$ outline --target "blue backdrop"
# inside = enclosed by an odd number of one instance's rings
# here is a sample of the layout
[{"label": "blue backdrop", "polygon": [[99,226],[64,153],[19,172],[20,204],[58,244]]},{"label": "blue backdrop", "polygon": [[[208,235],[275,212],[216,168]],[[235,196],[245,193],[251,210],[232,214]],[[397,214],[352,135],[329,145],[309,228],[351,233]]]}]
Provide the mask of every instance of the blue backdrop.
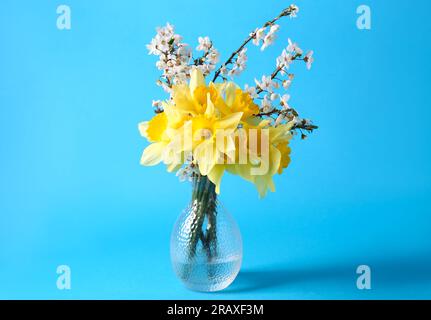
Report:
[{"label": "blue backdrop", "polygon": [[[296,78],[291,89],[292,103],[305,117],[312,118],[321,128],[306,141],[295,140],[292,145],[292,164],[283,175],[276,178],[277,192],[260,201],[253,186],[235,177],[226,177],[223,182],[222,201],[239,223],[244,241],[244,258],[242,271],[232,286],[217,294],[196,293],[184,289],[171,270],[169,254],[169,237],[173,223],[190,198],[190,186],[165,171],[163,166],[144,168],[139,165],[140,154],[147,143],[138,134],[137,123],[152,116],[151,99],[165,99],[165,93],[153,83],[159,74],[145,47],[154,35],[155,27],[170,21],[187,42],[195,46],[198,35],[209,35],[224,59],[238,46],[249,32],[290,4],[283,1],[190,1],[100,1],[66,0],[72,11],[72,29],[59,31],[56,26],[58,1],[28,1],[2,0],[0,4],[0,298],[77,298],[212,299],[273,298],[277,299],[318,298],[431,298],[431,155],[429,121],[431,115],[430,80],[430,1],[307,1],[297,1],[300,11],[298,20],[282,20],[278,41],[263,53],[253,46],[249,50],[249,69],[238,79],[239,83],[250,82],[273,69],[275,58],[291,37],[305,49],[314,49],[316,61],[310,73],[302,65],[296,67]],[[372,290],[356,289],[356,266],[368,264],[372,271]],[[69,265],[72,271],[72,290],[58,290],[56,268],[62,264]],[[372,30],[358,30],[356,8],[363,3],[371,6]]]}]

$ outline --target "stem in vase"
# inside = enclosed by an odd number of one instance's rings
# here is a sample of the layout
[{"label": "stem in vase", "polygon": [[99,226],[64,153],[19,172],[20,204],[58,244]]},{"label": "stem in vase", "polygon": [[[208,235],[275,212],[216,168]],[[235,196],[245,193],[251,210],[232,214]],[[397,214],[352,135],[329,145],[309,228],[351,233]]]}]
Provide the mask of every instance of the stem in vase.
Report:
[{"label": "stem in vase", "polygon": [[[193,259],[196,254],[196,250],[199,240],[201,241],[207,255],[209,261],[216,255],[217,247],[216,231],[217,199],[215,191],[215,186],[206,176],[197,176],[194,181],[192,197],[192,204],[195,215],[192,224],[192,226],[189,250],[189,259]],[[203,225],[206,217],[207,219],[207,226],[204,234]]]}]

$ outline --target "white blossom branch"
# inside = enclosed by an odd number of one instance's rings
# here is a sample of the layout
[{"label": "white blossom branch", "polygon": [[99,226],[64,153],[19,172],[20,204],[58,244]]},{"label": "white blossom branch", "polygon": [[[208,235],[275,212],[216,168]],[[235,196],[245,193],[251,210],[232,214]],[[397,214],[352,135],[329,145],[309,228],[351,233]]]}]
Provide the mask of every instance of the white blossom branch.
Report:
[{"label": "white blossom branch", "polygon": [[[215,82],[219,76],[221,72],[222,68],[226,68],[227,66],[228,65],[232,63],[234,59],[241,51],[246,45],[256,37],[256,32],[258,31],[254,30],[256,31],[251,32],[249,36],[241,45],[238,49],[234,51],[224,64],[221,65],[216,71],[212,81]],[[265,27],[271,26],[277,21],[283,17],[296,15],[297,10],[298,10],[296,6],[292,5],[282,11],[278,16],[271,20],[266,22],[263,26],[262,28],[267,28]]]}]

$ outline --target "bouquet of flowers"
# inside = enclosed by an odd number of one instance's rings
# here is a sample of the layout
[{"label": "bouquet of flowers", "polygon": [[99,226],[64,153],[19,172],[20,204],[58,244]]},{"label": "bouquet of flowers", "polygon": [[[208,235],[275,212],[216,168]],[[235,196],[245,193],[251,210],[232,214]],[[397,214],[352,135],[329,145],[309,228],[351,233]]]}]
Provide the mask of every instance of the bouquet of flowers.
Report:
[{"label": "bouquet of flowers", "polygon": [[[275,191],[273,176],[281,173],[290,163],[290,139],[299,133],[303,140],[308,133],[317,128],[310,120],[302,118],[290,103],[290,96],[287,92],[295,76],[290,71],[291,64],[302,61],[309,70],[313,62],[313,51],[304,52],[296,43],[288,39],[286,47],[277,59],[273,73],[254,80],[254,85],[247,85],[243,88],[233,82],[233,78],[241,74],[247,64],[247,45],[252,44],[260,47],[262,51],[273,43],[280,27],[278,21],[285,17],[295,18],[299,10],[297,6],[291,5],[274,18],[251,32],[243,43],[219,66],[220,55],[209,37],[199,37],[196,53],[185,43],[170,24],[157,29],[157,33],[148,46],[149,54],[159,57],[156,66],[162,73],[157,82],[168,94],[165,100],[152,100],[156,115],[150,120],[139,124],[140,133],[151,143],[143,152],[141,165],[150,166],[165,163],[169,172],[176,172],[180,179],[193,181],[192,203],[189,208],[187,217],[177,223],[178,232],[189,232],[180,249],[170,249],[184,251],[183,264],[188,264],[179,274],[183,280],[190,278],[193,271],[190,264],[198,258],[200,250],[205,254],[206,264],[216,263],[220,257],[220,247],[217,242],[220,230],[217,226],[217,196],[220,192],[222,178],[225,173],[237,175],[255,185],[261,198],[269,191]],[[209,278],[215,274],[208,272]]]}]

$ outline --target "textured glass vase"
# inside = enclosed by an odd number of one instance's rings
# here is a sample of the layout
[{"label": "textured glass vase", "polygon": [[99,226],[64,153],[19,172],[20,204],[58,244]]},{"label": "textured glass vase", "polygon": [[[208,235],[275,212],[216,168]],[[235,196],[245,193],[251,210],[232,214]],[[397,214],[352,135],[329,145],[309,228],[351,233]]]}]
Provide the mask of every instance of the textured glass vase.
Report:
[{"label": "textured glass vase", "polygon": [[172,232],[170,248],[173,267],[176,274],[188,288],[198,291],[219,291],[229,286],[234,280],[239,272],[242,260],[242,241],[239,229],[233,218],[221,205],[215,192],[215,186],[207,177],[199,176],[193,179],[193,192],[191,202],[178,219]]}]

